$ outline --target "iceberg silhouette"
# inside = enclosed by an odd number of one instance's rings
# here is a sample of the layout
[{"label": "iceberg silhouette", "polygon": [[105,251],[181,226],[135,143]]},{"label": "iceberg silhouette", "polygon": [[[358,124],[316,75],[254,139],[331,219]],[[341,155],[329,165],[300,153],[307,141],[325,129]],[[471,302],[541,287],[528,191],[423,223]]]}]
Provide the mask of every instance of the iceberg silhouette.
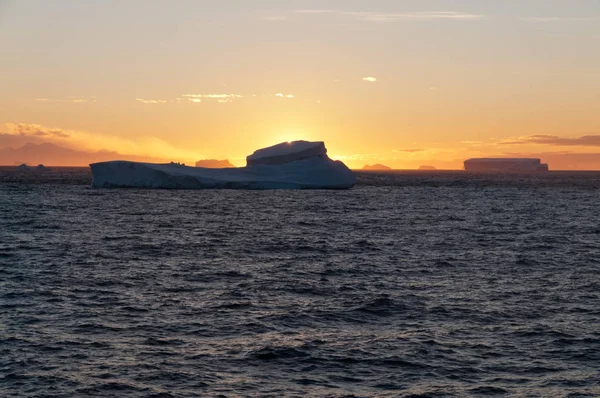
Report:
[{"label": "iceberg silhouette", "polygon": [[256,151],[247,158],[247,166],[240,168],[228,168],[214,169],[198,167],[190,167],[179,163],[157,164],[126,161],[111,161],[90,164],[93,177],[92,186],[98,188],[126,187],[168,189],[348,189],[355,185],[356,179],[353,173],[343,162],[331,160],[327,155],[327,150],[323,142],[296,141],[283,143]]},{"label": "iceberg silhouette", "polygon": [[539,172],[548,171],[548,165],[541,163],[541,160],[537,158],[473,158],[464,161],[464,167],[465,171],[476,172]]}]

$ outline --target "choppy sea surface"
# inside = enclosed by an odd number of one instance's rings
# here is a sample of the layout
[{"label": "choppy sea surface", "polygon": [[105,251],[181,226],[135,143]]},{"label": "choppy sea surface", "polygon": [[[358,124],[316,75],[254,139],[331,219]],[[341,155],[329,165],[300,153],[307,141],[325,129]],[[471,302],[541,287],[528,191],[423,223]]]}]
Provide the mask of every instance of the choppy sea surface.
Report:
[{"label": "choppy sea surface", "polygon": [[0,397],[188,397],[205,396],[426,397],[503,396],[528,397],[600,397],[600,173],[555,173],[522,175],[471,175],[463,172],[359,173],[359,184],[349,191],[182,191],[91,188],[89,169],[54,169],[50,171],[21,173],[6,167],[0,170]]}]

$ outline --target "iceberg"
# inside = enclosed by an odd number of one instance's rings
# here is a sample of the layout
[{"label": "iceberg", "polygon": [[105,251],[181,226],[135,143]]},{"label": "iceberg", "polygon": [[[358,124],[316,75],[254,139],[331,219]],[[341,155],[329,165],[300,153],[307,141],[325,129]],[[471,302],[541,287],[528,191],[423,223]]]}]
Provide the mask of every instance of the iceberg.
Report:
[{"label": "iceberg", "polygon": [[230,163],[228,159],[223,160],[211,159],[204,159],[196,162],[195,166],[197,167],[212,168],[232,168],[236,167],[234,165]]},{"label": "iceberg", "polygon": [[158,164],[124,161],[111,161],[90,164],[93,177],[92,186],[98,188],[128,187],[141,188],[175,189],[348,189],[356,184],[356,176],[343,162],[330,159],[327,155],[327,150],[323,142],[294,141],[283,143],[256,151],[247,158],[247,166],[239,168],[215,168],[190,167],[178,163]]},{"label": "iceberg", "polygon": [[542,164],[540,159],[534,158],[472,158],[464,161],[464,167],[466,171],[475,172],[533,172],[548,171],[548,164]]},{"label": "iceberg", "polygon": [[365,165],[362,169],[362,170],[373,171],[391,171],[392,169],[391,167],[381,164],[375,164],[373,165]]}]

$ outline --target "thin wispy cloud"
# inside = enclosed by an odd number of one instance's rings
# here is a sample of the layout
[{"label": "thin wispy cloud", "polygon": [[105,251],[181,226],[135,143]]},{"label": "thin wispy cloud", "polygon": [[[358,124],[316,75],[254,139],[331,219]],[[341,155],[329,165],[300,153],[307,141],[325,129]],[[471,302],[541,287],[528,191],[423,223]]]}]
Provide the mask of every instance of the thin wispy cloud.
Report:
[{"label": "thin wispy cloud", "polygon": [[69,96],[69,97],[62,99],[41,98],[37,98],[33,99],[37,102],[66,103],[93,103],[97,102],[96,96],[81,97],[75,96]]},{"label": "thin wispy cloud", "polygon": [[[299,9],[291,11],[291,14],[311,16],[309,15],[333,15],[352,18],[359,21],[374,22],[388,22],[411,21],[455,20],[477,20],[485,18],[485,15],[466,12],[452,11],[427,11],[405,12],[389,12],[367,11],[350,11],[327,9]],[[271,20],[284,20],[284,18],[267,16],[261,18]]]},{"label": "thin wispy cloud", "polygon": [[239,94],[230,94],[224,93],[226,94],[183,94],[182,97],[188,98],[188,102],[195,103],[201,103],[203,99],[216,100],[217,103],[231,103],[236,99],[243,98],[243,96]]},{"label": "thin wispy cloud", "polygon": [[556,146],[596,146],[600,147],[600,135],[588,135],[574,138],[562,137],[550,135],[530,135],[532,136],[521,137],[515,140],[500,143],[506,145],[529,144],[549,145]]},{"label": "thin wispy cloud", "polygon": [[165,100],[154,100],[150,99],[136,98],[136,101],[146,104],[163,104],[168,102]]},{"label": "thin wispy cloud", "polygon": [[593,21],[599,18],[579,17],[550,17],[519,17],[520,20],[530,22],[544,23],[557,22],[566,22],[573,21],[571,22],[584,21]]},{"label": "thin wispy cloud", "polygon": [[47,128],[40,125],[34,124],[17,124],[7,123],[5,125],[13,135],[44,137],[69,138],[70,136],[67,132],[61,129],[57,128]]},{"label": "thin wispy cloud", "polygon": [[243,98],[243,96],[238,94],[183,94],[182,97],[198,98],[217,99],[225,99],[227,98],[232,99],[239,98]]},{"label": "thin wispy cloud", "polygon": [[[350,11],[327,9],[299,9],[291,11],[291,14],[304,15],[327,15],[325,14],[344,16],[348,16],[360,21],[375,22],[425,21],[446,20],[455,20],[472,21],[485,19],[487,15],[475,13],[458,11],[422,11],[400,12],[357,11]],[[598,17],[578,17],[556,16],[533,16],[529,17],[515,17],[523,21],[539,23],[593,21],[600,20]],[[284,21],[290,19],[285,15],[277,15],[275,16],[264,16],[262,19],[273,21]]]},{"label": "thin wispy cloud", "polygon": [[415,12],[397,13],[375,12],[346,12],[346,14],[351,15],[360,20],[372,22],[386,22],[409,21],[420,21],[443,20],[476,20],[484,18],[484,15],[470,13],[450,11],[442,11],[438,12]]},{"label": "thin wispy cloud", "polygon": [[366,77],[363,77],[362,80],[368,82],[376,82],[377,80],[377,78],[370,76]]},{"label": "thin wispy cloud", "polygon": [[415,148],[413,149],[396,149],[391,151],[397,153],[403,152],[408,153],[414,153],[426,151],[426,149],[420,148]]}]

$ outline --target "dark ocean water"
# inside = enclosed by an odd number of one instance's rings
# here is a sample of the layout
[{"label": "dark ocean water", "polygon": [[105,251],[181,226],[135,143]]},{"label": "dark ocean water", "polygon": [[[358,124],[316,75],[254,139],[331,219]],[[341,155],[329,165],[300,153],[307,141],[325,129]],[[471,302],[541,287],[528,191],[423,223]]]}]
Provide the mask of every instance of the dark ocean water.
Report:
[{"label": "dark ocean water", "polygon": [[455,396],[600,397],[600,173],[551,173],[539,175],[469,175],[462,172],[359,174],[359,184],[349,191],[223,191],[97,190],[90,188],[89,170],[60,169],[38,174],[1,169],[0,180],[0,396],[194,397],[198,396],[439,397]]}]

